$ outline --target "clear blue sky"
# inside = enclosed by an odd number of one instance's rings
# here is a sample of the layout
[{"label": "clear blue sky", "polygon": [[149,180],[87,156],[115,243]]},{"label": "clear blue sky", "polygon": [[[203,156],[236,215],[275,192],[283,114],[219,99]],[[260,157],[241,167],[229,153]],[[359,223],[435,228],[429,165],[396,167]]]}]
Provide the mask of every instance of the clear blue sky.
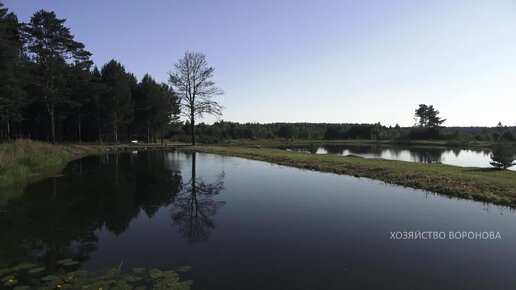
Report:
[{"label": "clear blue sky", "polygon": [[3,0],[4,4],[18,15],[21,21],[27,21],[33,12],[40,9],[54,10],[60,18],[65,18],[74,35],[93,53],[93,60],[100,66],[111,58],[117,59],[140,78],[147,72],[160,81],[167,81],[167,73],[186,50],[201,51],[207,55],[209,63],[216,68],[215,79],[226,94],[218,99],[225,108],[223,120],[246,122],[304,121],[313,122],[380,122],[387,125],[413,125],[413,110],[421,103],[433,104],[448,121],[444,125],[479,125],[494,126],[499,121],[507,125],[516,125],[516,2],[512,0],[393,1],[293,0],[205,0],[157,1],[97,0],[81,1],[49,0]]}]

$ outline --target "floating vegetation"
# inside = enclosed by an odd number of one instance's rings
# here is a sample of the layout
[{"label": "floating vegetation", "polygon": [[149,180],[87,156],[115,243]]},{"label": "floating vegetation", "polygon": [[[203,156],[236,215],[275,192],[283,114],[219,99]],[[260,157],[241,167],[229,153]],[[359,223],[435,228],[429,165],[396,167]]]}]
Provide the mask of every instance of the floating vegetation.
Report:
[{"label": "floating vegetation", "polygon": [[178,267],[177,272],[187,272],[191,270],[191,266],[183,266],[179,268]]},{"label": "floating vegetation", "polygon": [[96,272],[77,270],[79,262],[71,259],[65,259],[57,262],[58,271],[50,273],[46,271],[47,268],[35,265],[31,263],[21,263],[13,267],[5,269],[0,269],[0,285],[7,289],[18,290],[38,289],[43,290],[68,289],[127,289],[144,290],[148,289],[159,290],[163,289],[176,290],[186,290],[190,289],[193,282],[189,280],[181,281],[178,273],[183,273],[191,270],[191,266],[185,266],[181,267],[176,271],[165,271],[156,268],[148,269],[141,267],[134,268],[129,273],[125,273],[118,267]]}]

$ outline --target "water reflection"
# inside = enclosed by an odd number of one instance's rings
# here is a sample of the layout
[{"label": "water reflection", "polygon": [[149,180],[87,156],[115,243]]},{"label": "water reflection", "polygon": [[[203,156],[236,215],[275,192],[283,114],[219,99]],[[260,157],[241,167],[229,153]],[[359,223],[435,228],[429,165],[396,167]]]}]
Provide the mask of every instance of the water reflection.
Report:
[{"label": "water reflection", "polygon": [[214,183],[207,183],[201,178],[196,176],[196,154],[191,155],[191,177],[189,181],[183,184],[181,192],[177,197],[171,212],[174,225],[178,226],[180,232],[190,243],[207,241],[210,229],[215,229],[216,225],[212,217],[216,214],[217,210],[226,203],[223,201],[216,201],[213,197],[219,194],[224,188],[224,184],[223,180],[225,175],[223,171]]},{"label": "water reflection", "polygon": [[380,158],[392,160],[398,160],[425,163],[439,163],[459,166],[474,167],[490,167],[490,151],[482,149],[468,149],[454,148],[432,147],[398,146],[374,145],[322,145],[315,150],[309,146],[282,146],[281,149],[289,149],[295,151],[320,154],[329,154],[346,156],[347,155],[355,155],[367,158]]},{"label": "water reflection", "polygon": [[[425,163],[442,163],[442,156],[446,151],[445,149],[435,148],[427,149],[429,148],[411,148],[410,153],[411,157],[414,162]],[[401,149],[399,149],[398,157],[400,154],[401,156]]]},{"label": "water reflection", "polygon": [[96,230],[105,229],[117,236],[123,234],[129,227],[132,220],[143,214],[151,218],[163,207],[172,207],[172,222],[189,242],[207,240],[209,230],[215,228],[215,223],[211,219],[218,209],[225,204],[221,201],[215,201],[211,198],[223,190],[223,172],[215,183],[207,183],[196,176],[195,155],[191,157],[191,179],[184,183],[181,167],[177,159],[166,158],[166,152],[141,152],[137,154],[115,154],[87,157],[70,163],[60,177],[54,177],[29,185],[21,197],[12,199],[0,208],[0,268],[24,261],[29,261],[45,265],[55,265],[58,260],[69,258],[82,262],[89,259],[91,253],[97,249],[98,240]]}]

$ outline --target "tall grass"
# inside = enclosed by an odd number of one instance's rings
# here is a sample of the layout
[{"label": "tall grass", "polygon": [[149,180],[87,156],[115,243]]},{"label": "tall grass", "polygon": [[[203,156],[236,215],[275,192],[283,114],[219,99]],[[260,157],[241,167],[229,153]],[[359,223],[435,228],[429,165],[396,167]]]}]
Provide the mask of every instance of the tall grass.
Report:
[{"label": "tall grass", "polygon": [[40,174],[44,171],[51,169],[55,169],[63,165],[73,157],[73,154],[63,147],[40,142],[35,142],[30,140],[20,139],[13,142],[0,144],[0,188],[5,187],[24,182],[28,180],[35,175]]}]

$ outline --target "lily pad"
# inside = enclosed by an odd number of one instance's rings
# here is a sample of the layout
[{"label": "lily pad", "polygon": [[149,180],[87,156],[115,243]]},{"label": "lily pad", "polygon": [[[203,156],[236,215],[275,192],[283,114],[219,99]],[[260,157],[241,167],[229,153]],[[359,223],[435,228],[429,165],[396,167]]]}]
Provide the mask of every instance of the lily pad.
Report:
[{"label": "lily pad", "polygon": [[3,278],[2,278],[1,282],[5,282],[9,280],[13,280],[15,277],[14,275],[11,275],[7,276]]},{"label": "lily pad", "polygon": [[142,277],[132,275],[128,275],[126,278],[127,282],[132,283],[140,281],[144,278]]},{"label": "lily pad", "polygon": [[147,270],[146,269],[141,267],[136,267],[132,269],[133,272],[138,274],[143,273]]},{"label": "lily pad", "polygon": [[31,269],[28,272],[31,274],[35,274],[40,273],[46,269],[45,267],[39,267]]},{"label": "lily pad", "polygon": [[179,277],[178,274],[173,271],[163,271],[161,277],[165,279],[174,280],[175,280],[179,281]]},{"label": "lily pad", "polygon": [[37,266],[29,262],[22,262],[13,267],[12,270],[16,272],[22,270],[28,270],[33,268]]},{"label": "lily pad", "polygon": [[190,266],[183,266],[178,269],[176,270],[179,272],[187,272],[191,270],[193,268]]},{"label": "lily pad", "polygon": [[75,261],[71,259],[64,259],[59,261],[58,260],[57,264],[67,267],[68,266],[73,266],[78,264],[80,262],[76,261]]},{"label": "lily pad", "polygon": [[6,281],[5,281],[4,285],[7,286],[11,286],[17,283],[18,281],[15,279],[10,279]]},{"label": "lily pad", "polygon": [[0,277],[1,277],[7,274],[12,272],[12,270],[8,268],[3,268],[5,269],[0,269]]},{"label": "lily pad", "polygon": [[152,269],[150,269],[149,272],[150,277],[154,279],[158,278],[162,276],[162,271],[158,269],[154,268]]},{"label": "lily pad", "polygon": [[44,281],[54,281],[61,280],[61,277],[54,275],[49,275],[42,277],[41,280]]},{"label": "lily pad", "polygon": [[121,272],[120,269],[116,268],[112,268],[106,272],[105,275],[102,276],[102,279],[108,280],[113,278]]}]

